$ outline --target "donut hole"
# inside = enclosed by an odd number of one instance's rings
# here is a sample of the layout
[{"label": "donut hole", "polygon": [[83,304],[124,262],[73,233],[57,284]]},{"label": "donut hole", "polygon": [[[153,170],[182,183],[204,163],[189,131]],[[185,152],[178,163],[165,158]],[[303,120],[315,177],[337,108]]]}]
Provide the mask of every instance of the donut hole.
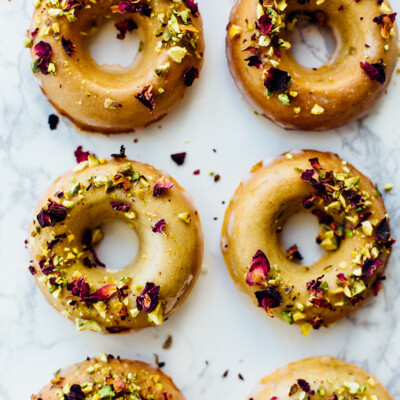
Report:
[{"label": "donut hole", "polygon": [[332,29],[328,26],[322,26],[316,22],[309,18],[300,18],[296,23],[290,39],[292,53],[297,62],[303,66],[309,68],[318,68],[326,63],[331,59],[336,47],[336,41]]},{"label": "donut hole", "polygon": [[[117,38],[119,32],[115,26],[116,20],[112,19],[106,21],[97,29],[96,29],[94,34],[88,38],[88,49],[91,56],[98,65],[104,69],[111,70],[117,70],[122,68],[126,68],[132,65],[141,48],[142,48],[140,37],[137,33],[137,29],[133,29],[131,32],[127,31],[123,40]],[[121,19],[120,21],[133,21],[129,19]],[[133,26],[131,24],[129,28],[129,22],[127,22],[129,29]]]},{"label": "donut hole", "polygon": [[98,258],[106,265],[107,269],[116,270],[121,270],[133,261],[137,256],[139,248],[139,239],[136,231],[124,222],[115,220],[102,222],[99,227],[104,237],[94,246]]},{"label": "donut hole", "polygon": [[309,213],[300,212],[293,215],[288,218],[285,223],[282,230],[281,235],[282,250],[285,255],[287,254],[287,250],[296,244],[301,257],[302,255],[302,260],[297,260],[295,256],[291,261],[304,265],[309,266],[317,262],[325,253],[322,247],[316,243],[316,236],[320,233],[321,228],[316,217]]}]

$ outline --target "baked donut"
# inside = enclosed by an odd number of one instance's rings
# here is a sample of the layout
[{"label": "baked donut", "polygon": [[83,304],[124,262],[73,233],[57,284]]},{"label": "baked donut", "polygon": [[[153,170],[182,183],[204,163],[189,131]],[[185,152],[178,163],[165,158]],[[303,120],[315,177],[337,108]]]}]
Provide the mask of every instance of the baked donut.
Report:
[{"label": "baked donut", "polygon": [[[199,75],[203,60],[204,43],[202,29],[202,23],[197,4],[190,0],[177,1],[165,0],[35,0],[36,9],[34,13],[28,41],[33,59],[32,70],[40,78],[42,90],[59,113],[68,117],[82,130],[103,133],[126,133],[146,126],[162,118],[181,100],[187,89]],[[91,57],[88,48],[88,38],[94,34],[105,20],[114,19],[117,27],[124,35],[127,30],[137,29],[143,48],[130,66],[126,68],[116,65],[99,66]]]},{"label": "baked donut", "polygon": [[[228,64],[235,83],[255,110],[275,123],[287,129],[320,131],[335,128],[363,116],[384,93],[397,61],[397,45],[398,37],[394,14],[387,1],[321,0],[294,1],[250,0],[238,0],[231,13],[226,42]],[[290,50],[291,33],[296,23],[301,18],[308,18],[317,23],[331,28],[336,41],[336,49],[327,63],[318,68],[306,68],[298,63]]]},{"label": "baked donut", "polygon": [[[394,241],[391,237],[389,224],[383,200],[370,180],[351,165],[332,153],[308,150],[293,152],[256,164],[237,189],[225,215],[222,231],[221,247],[226,264],[235,283],[272,317],[276,316],[289,323],[301,325],[302,334],[307,335],[313,326],[316,330],[322,325],[329,325],[358,308],[369,296],[380,289],[383,271],[387,263],[391,247]],[[326,251],[320,260],[310,266],[302,266],[294,261],[302,257],[295,245],[284,252],[280,233],[289,217],[303,210],[309,210],[317,217],[322,229],[316,240]]]},{"label": "baked donut", "polygon": [[[200,271],[203,252],[203,238],[199,217],[190,196],[171,177],[149,165],[123,159],[107,160],[89,156],[89,160],[81,162],[71,171],[58,178],[48,189],[38,204],[30,231],[31,272],[48,301],[66,317],[76,322],[78,330],[87,329],[115,333],[159,325],[183,303],[195,283]],[[139,248],[136,258],[122,270],[110,270],[98,259],[94,246],[102,237],[99,225],[106,220],[118,220],[128,224],[138,234]]]},{"label": "baked donut", "polygon": [[256,400],[286,400],[299,399],[320,400],[324,399],[329,400],[337,400],[341,399],[352,400],[362,399],[365,400],[393,400],[393,398],[380,382],[375,378],[359,367],[349,363],[327,356],[309,358],[294,362],[289,364],[285,367],[279,369],[270,375],[263,378],[249,399]]},{"label": "baked donut", "polygon": [[71,366],[65,369],[57,371],[54,377],[48,385],[44,386],[38,394],[31,397],[32,400],[57,400],[61,399],[70,400],[97,400],[105,398],[169,400],[184,400],[183,395],[168,376],[159,369],[141,361],[133,361],[114,357],[110,355],[102,354],[96,358],[89,358],[82,362]]}]

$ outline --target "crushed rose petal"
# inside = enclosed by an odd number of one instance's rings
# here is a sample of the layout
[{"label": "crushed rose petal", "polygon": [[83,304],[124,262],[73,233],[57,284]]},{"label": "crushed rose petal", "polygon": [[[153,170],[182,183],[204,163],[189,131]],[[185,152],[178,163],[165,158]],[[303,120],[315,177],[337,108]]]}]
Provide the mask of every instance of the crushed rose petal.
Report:
[{"label": "crushed rose petal", "polygon": [[164,192],[170,189],[175,185],[168,180],[168,179],[163,176],[157,180],[153,189],[153,197],[158,197]]},{"label": "crushed rose petal", "polygon": [[252,286],[262,286],[267,281],[268,275],[270,271],[270,265],[268,260],[265,254],[261,250],[257,250],[256,254],[252,257],[252,264],[246,276],[246,281],[247,285]]},{"label": "crushed rose petal", "polygon": [[147,282],[145,287],[141,293],[137,298],[136,304],[139,311],[144,311],[150,313],[155,310],[157,306],[159,301],[159,297],[160,287],[151,282]]}]

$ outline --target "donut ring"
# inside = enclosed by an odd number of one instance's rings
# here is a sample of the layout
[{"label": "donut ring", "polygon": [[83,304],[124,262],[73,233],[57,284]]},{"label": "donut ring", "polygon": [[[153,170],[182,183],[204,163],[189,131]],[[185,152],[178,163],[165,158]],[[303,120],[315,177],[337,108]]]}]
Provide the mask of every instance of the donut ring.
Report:
[{"label": "donut ring", "polygon": [[366,399],[393,400],[393,398],[378,380],[359,367],[355,365],[327,356],[309,358],[288,364],[286,367],[278,369],[270,375],[263,378],[254,392],[249,398],[253,400],[291,400],[294,398],[315,400],[320,399],[335,400],[343,398],[347,400]]},{"label": "donut ring", "polygon": [[[293,152],[256,164],[237,189],[225,215],[222,231],[221,247],[226,264],[234,282],[271,316],[278,317],[291,324],[300,324],[302,333],[307,335],[312,327],[317,328],[334,322],[358,308],[371,294],[379,290],[383,270],[387,263],[391,246],[394,242],[390,235],[390,229],[385,207],[382,198],[376,194],[376,189],[369,179],[348,163],[343,161],[335,154],[310,150]],[[280,233],[289,216],[308,208],[318,218],[322,229],[316,240],[327,252],[321,259],[311,266],[300,266],[293,260],[300,257],[295,246],[283,254]]]},{"label": "donut ring", "polygon": [[[171,177],[149,165],[123,159],[107,160],[89,156],[89,160],[82,162],[73,170],[59,177],[48,189],[38,204],[30,231],[31,272],[48,301],[65,316],[76,322],[78,330],[87,329],[115,333],[159,325],[183,303],[196,281],[200,271],[203,252],[203,238],[199,217],[190,196]],[[101,238],[100,223],[108,220],[118,220],[128,224],[138,234],[139,246],[136,258],[122,270],[110,270],[99,260],[93,247]]]},{"label": "donut ring", "polygon": [[[363,116],[384,93],[397,61],[397,27],[394,21],[395,15],[386,1],[380,6],[375,1],[334,0],[319,2],[315,0],[307,1],[238,0],[231,13],[226,41],[227,57],[230,70],[236,84],[244,96],[255,110],[273,122],[287,129],[320,131],[338,127]],[[331,27],[337,46],[329,61],[317,69],[306,68],[298,63],[290,50],[291,33],[297,20],[306,17],[321,25]]]},{"label": "donut ring", "polygon": [[82,362],[71,366],[57,372],[55,376],[48,385],[44,386],[38,394],[31,397],[32,400],[57,400],[61,398],[66,400],[111,398],[115,397],[127,399],[135,398],[161,400],[184,400],[184,396],[175,385],[170,377],[164,374],[161,370],[141,361],[133,361],[114,357],[110,355],[102,354],[96,358],[89,358]]},{"label": "donut ring", "polygon": [[[68,117],[82,130],[100,133],[126,133],[146,126],[164,117],[183,97],[187,89],[199,75],[203,61],[204,43],[202,31],[202,21],[196,4],[189,0],[180,1],[160,0],[100,0],[93,2],[82,0],[36,0],[37,8],[34,13],[31,27],[29,43],[33,60],[32,69],[41,82],[41,89],[59,113]],[[111,66],[100,66],[92,59],[88,50],[88,38],[94,34],[104,21],[111,18],[124,29],[124,24],[130,24],[129,31],[136,28],[144,48],[129,67],[123,68],[117,65]]]}]

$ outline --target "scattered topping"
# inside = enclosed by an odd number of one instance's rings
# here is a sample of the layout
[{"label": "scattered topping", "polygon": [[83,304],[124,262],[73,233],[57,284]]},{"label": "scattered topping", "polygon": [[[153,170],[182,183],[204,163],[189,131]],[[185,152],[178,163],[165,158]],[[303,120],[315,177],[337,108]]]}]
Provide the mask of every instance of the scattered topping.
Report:
[{"label": "scattered topping", "polygon": [[196,16],[199,14],[198,9],[198,4],[196,3],[192,0],[183,0],[183,1],[185,4],[190,10],[193,15]]},{"label": "scattered topping", "polygon": [[119,4],[111,7],[113,12],[116,13],[124,14],[129,13],[139,13],[144,16],[149,17],[151,16],[151,10],[149,6],[145,0],[133,1],[135,0],[123,0],[119,2]]},{"label": "scattered topping", "polygon": [[153,113],[155,106],[152,90],[153,89],[151,85],[147,86],[146,86],[134,97],[137,99],[146,107],[150,110],[151,113]]},{"label": "scattered topping", "polygon": [[287,88],[290,83],[291,79],[290,75],[286,72],[276,68],[271,68],[269,69],[268,69],[266,78],[264,82],[264,84],[267,89],[272,92],[279,91],[283,91]]},{"label": "scattered topping", "polygon": [[171,155],[172,160],[178,165],[180,166],[181,165],[184,163],[186,156],[187,153],[185,152],[181,152],[183,153],[176,153]]},{"label": "scattered topping", "polygon": [[66,218],[67,214],[67,209],[66,207],[51,200],[50,199],[46,209],[44,207],[37,216],[37,220],[41,228],[44,228],[50,226],[54,226],[56,223],[61,222]]},{"label": "scattered topping", "polygon": [[35,73],[39,71],[45,75],[49,75],[50,58],[52,54],[52,48],[47,42],[41,41],[34,46],[33,52],[38,58],[33,62],[32,67],[32,71]]},{"label": "scattered topping", "polygon": [[287,256],[286,254],[287,259],[292,260],[294,259],[297,260],[301,261],[303,258],[300,253],[296,244],[292,246],[287,250]]},{"label": "scattered topping", "polygon": [[317,104],[315,104],[312,109],[311,112],[311,114],[315,115],[319,115],[323,114],[325,110],[324,109],[324,108]]},{"label": "scattered topping", "polygon": [[124,212],[128,212],[132,204],[130,203],[118,203],[114,201],[111,201],[110,203],[111,207],[115,210]]},{"label": "scattered topping", "polygon": [[159,298],[160,286],[157,286],[153,283],[147,282],[145,287],[141,293],[137,298],[137,309],[140,311],[144,311],[149,313],[153,312],[156,308],[159,302]]},{"label": "scattered topping", "polygon": [[48,125],[49,123],[50,130],[55,130],[57,128],[59,121],[59,117],[57,115],[53,114],[51,114],[48,119]]},{"label": "scattered topping", "polygon": [[125,159],[126,158],[126,154],[125,153],[126,149],[124,145],[121,145],[120,150],[121,151],[117,154],[111,154],[111,157],[117,160],[121,159]]},{"label": "scattered topping", "polygon": [[267,280],[270,269],[270,265],[268,260],[264,253],[260,250],[258,250],[252,260],[252,264],[246,276],[246,281],[247,285],[252,286],[264,286]]},{"label": "scattered topping", "polygon": [[381,243],[385,248],[389,248],[396,242],[395,240],[391,238],[391,235],[389,223],[387,217],[386,217],[382,219],[382,220],[379,224],[376,229],[375,236],[375,240],[376,240]]},{"label": "scattered topping", "polygon": [[157,233],[166,233],[163,230],[166,224],[166,221],[163,219],[162,219],[158,221],[152,229],[152,232]]},{"label": "scattered topping", "polygon": [[164,176],[157,180],[153,189],[153,195],[154,197],[158,197],[164,192],[170,189],[175,185],[168,180],[168,179],[164,177]]},{"label": "scattered topping", "polygon": [[92,305],[98,302],[105,302],[112,296],[116,293],[117,293],[117,289],[116,285],[110,284],[109,284],[102,287],[93,293],[87,295],[81,298],[81,301],[87,304],[88,305]]},{"label": "scattered topping", "polygon": [[121,20],[115,22],[114,27],[120,32],[116,35],[117,39],[122,40],[125,38],[127,32],[132,32],[132,31],[137,29],[138,27],[135,21],[134,22],[132,18],[129,19]]},{"label": "scattered topping", "polygon": [[84,152],[82,146],[78,146],[74,153],[76,160],[78,164],[82,162],[87,161],[90,154],[92,154],[88,151],[89,152]]},{"label": "scattered topping", "polygon": [[279,293],[275,288],[271,286],[259,291],[255,292],[255,295],[258,301],[258,306],[264,308],[268,314],[268,315],[272,317],[272,315],[270,311],[271,308],[275,308],[279,307],[282,303],[282,299]]},{"label": "scattered topping", "polygon": [[360,65],[361,67],[372,81],[376,81],[380,83],[380,84],[384,84],[386,79],[385,69],[387,65],[383,63],[383,60],[380,60],[379,63],[371,64],[367,62],[361,62]]},{"label": "scattered topping", "polygon": [[62,36],[61,41],[62,46],[65,51],[69,57],[70,57],[75,50],[75,46],[76,47],[74,43],[72,43],[72,41],[65,39],[64,36]]},{"label": "scattered topping", "polygon": [[184,82],[187,87],[189,87],[193,85],[194,80],[199,78],[200,74],[198,69],[194,67],[191,67],[184,72]]},{"label": "scattered topping", "polygon": [[81,386],[77,384],[76,384],[71,385],[71,386],[68,394],[64,395],[64,400],[82,400],[86,399],[86,395],[85,394],[82,390],[82,388]]},{"label": "scattered topping", "polygon": [[167,53],[171,59],[177,63],[181,63],[182,61],[185,57],[188,51],[187,50],[185,47],[175,46],[171,48],[167,51]]}]

